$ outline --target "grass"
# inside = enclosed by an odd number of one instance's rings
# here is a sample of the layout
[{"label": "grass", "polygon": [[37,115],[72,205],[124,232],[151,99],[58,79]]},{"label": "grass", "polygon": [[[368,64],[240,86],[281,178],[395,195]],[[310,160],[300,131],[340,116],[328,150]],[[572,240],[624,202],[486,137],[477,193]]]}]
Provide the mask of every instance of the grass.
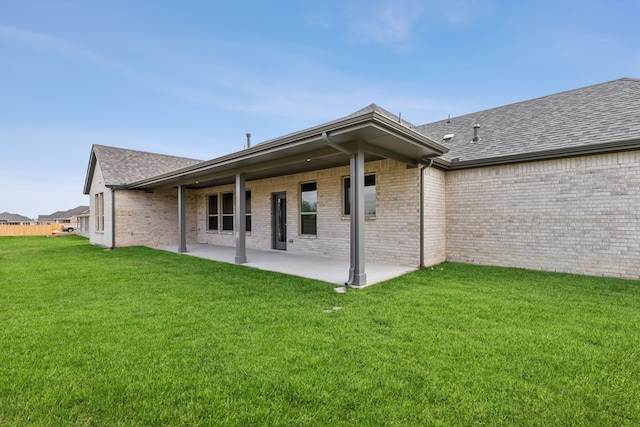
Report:
[{"label": "grass", "polygon": [[145,425],[524,425],[640,425],[640,282],[448,263],[357,292],[334,293],[334,285],[138,247],[108,251],[88,245],[86,238],[72,236],[48,239],[41,237],[0,238],[0,425],[128,426]]}]

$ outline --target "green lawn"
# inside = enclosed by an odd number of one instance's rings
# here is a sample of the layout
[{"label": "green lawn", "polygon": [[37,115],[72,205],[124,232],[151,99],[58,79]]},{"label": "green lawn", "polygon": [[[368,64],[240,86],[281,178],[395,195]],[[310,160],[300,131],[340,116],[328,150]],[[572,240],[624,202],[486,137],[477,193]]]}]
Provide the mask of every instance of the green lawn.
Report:
[{"label": "green lawn", "polygon": [[337,294],[330,284],[142,248],[107,250],[91,246],[83,237],[0,238],[0,425],[102,426],[169,425],[356,425],[361,426],[394,425],[545,425],[640,426],[640,282],[453,264],[444,264],[359,291]]}]

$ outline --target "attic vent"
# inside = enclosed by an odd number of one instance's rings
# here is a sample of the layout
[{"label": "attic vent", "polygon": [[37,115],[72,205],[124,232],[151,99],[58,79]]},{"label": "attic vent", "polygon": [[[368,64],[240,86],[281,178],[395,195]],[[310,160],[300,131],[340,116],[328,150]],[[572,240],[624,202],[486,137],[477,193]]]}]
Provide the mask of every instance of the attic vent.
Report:
[{"label": "attic vent", "polygon": [[472,142],[479,142],[481,138],[479,136],[479,132],[480,126],[478,122],[476,122],[473,127],[473,137]]},{"label": "attic vent", "polygon": [[443,141],[449,141],[454,137],[454,133],[449,133],[451,134],[445,134],[443,137]]}]

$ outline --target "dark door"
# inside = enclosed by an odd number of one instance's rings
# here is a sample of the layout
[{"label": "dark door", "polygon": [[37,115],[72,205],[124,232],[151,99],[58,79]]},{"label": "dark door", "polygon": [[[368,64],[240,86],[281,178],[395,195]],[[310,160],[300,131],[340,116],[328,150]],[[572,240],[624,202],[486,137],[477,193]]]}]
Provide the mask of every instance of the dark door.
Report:
[{"label": "dark door", "polygon": [[273,240],[274,244],[273,245],[274,249],[286,250],[287,243],[286,222],[286,193],[276,193],[273,197]]}]

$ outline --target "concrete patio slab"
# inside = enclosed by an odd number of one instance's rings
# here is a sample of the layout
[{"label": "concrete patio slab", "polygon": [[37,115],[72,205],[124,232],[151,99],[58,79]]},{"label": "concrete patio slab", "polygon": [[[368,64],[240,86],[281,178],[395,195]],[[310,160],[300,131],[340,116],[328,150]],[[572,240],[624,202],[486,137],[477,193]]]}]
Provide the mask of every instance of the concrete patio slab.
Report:
[{"label": "concrete patio slab", "polygon": [[[293,254],[285,251],[273,250],[264,250],[246,249],[247,263],[241,265],[262,270],[278,272],[322,281],[339,285],[344,285],[348,278],[349,272],[349,260],[307,255]],[[235,263],[235,247],[195,243],[189,243],[185,255],[193,256],[228,263]],[[366,263],[365,270],[367,277],[367,286],[382,282],[416,270],[415,268],[382,264]],[[178,253],[178,245],[165,245],[156,247],[158,249]]]}]

